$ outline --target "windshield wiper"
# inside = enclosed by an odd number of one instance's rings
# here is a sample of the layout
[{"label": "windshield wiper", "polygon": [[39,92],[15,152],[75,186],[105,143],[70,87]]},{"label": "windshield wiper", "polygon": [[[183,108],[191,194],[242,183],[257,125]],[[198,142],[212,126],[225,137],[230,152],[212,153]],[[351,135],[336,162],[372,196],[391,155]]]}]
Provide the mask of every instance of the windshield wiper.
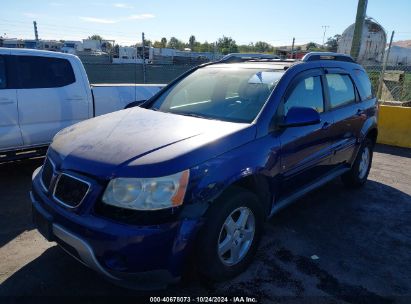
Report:
[{"label": "windshield wiper", "polygon": [[168,112],[171,113],[179,115],[194,117],[198,118],[211,119],[213,119],[205,116],[203,116],[195,113],[187,112]]},{"label": "windshield wiper", "polygon": [[186,116],[194,117],[199,118],[211,120],[224,121],[224,119],[213,117],[200,115],[200,114],[189,112],[168,112],[171,113]]},{"label": "windshield wiper", "polygon": [[163,111],[160,109],[151,108],[151,110],[156,111],[167,113],[175,114],[177,115],[188,116],[192,117],[205,119],[212,120],[224,121],[225,120],[217,118],[206,116],[204,116],[196,113],[188,112],[170,111]]}]

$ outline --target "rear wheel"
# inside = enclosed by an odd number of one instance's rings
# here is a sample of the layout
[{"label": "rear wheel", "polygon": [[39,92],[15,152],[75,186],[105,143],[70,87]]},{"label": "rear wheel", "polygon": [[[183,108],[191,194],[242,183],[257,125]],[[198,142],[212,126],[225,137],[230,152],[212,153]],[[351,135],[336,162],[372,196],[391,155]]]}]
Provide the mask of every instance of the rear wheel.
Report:
[{"label": "rear wheel", "polygon": [[251,192],[239,187],[232,187],[213,203],[206,215],[206,221],[200,232],[198,237],[196,254],[197,258],[197,264],[200,274],[209,279],[219,281],[235,276],[244,271],[251,262],[258,246],[262,231],[264,219],[264,214],[262,206],[256,195]]},{"label": "rear wheel", "polygon": [[370,138],[365,138],[361,147],[358,153],[354,163],[350,171],[346,173],[342,176],[342,180],[345,185],[349,187],[360,187],[365,184],[369,174],[372,162],[373,150],[374,145]]}]

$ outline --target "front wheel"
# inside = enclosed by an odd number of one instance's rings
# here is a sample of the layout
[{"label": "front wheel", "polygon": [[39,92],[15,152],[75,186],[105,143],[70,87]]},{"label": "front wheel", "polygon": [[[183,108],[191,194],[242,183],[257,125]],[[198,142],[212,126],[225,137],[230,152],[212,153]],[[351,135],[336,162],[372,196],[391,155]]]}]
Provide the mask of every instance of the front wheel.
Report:
[{"label": "front wheel", "polygon": [[349,171],[342,176],[342,180],[345,185],[349,187],[360,187],[365,184],[369,174],[372,162],[373,150],[374,145],[370,138],[365,138],[352,167]]},{"label": "front wheel", "polygon": [[197,241],[197,248],[196,252],[198,269],[201,274],[209,279],[217,281],[223,280],[237,275],[246,269],[251,262],[254,255],[257,249],[263,226],[264,218],[263,208],[256,195],[249,191],[238,187],[232,187],[213,203],[206,215],[206,221],[199,234]]}]

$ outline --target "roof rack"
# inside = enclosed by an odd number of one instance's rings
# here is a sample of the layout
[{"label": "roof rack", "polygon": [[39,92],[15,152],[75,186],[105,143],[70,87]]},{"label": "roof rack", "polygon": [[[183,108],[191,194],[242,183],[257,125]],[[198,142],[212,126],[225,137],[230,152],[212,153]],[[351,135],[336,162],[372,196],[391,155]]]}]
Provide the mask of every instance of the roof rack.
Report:
[{"label": "roof rack", "polygon": [[269,63],[267,62],[274,63],[294,63],[299,61],[300,60],[292,59],[279,59],[275,58],[271,59],[267,58],[258,58],[240,57],[233,57],[228,60],[222,60],[215,62],[218,63],[232,63],[251,62],[258,62],[262,63],[264,62]]},{"label": "roof rack", "polygon": [[300,61],[297,59],[275,59],[268,59],[264,58],[260,59],[252,58],[251,59],[245,60],[243,61],[256,62],[271,62],[288,63],[294,63]]},{"label": "roof rack", "polygon": [[226,55],[218,62],[223,63],[227,63],[242,62],[252,60],[259,60],[266,59],[264,60],[280,59],[280,57],[276,55],[265,54],[253,53],[232,53],[227,55]]},{"label": "roof rack", "polygon": [[307,54],[302,58],[303,63],[304,62],[316,61],[321,60],[328,60],[341,61],[355,63],[355,60],[350,56],[345,54],[330,52],[311,52]]}]

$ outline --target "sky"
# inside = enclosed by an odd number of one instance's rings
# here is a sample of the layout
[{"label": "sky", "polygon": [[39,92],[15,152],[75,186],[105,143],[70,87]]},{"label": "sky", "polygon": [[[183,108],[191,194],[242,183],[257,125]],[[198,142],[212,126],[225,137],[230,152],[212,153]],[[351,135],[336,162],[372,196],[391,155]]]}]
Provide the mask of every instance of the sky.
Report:
[{"label": "sky", "polygon": [[[195,36],[197,41],[213,42],[224,35],[232,38],[239,44],[247,44],[258,41],[265,41],[275,46],[290,45],[294,36],[298,45],[313,41],[322,44],[324,27],[327,26],[326,38],[341,33],[354,22],[358,0],[296,0],[292,1],[264,0],[253,1],[237,0],[209,0],[205,1],[171,0],[147,0],[143,1],[117,0],[100,1],[96,0],[48,0],[2,0],[0,15],[0,36],[12,38],[34,39],[32,20],[37,20],[39,36],[42,39],[82,40],[93,34],[98,34],[107,39],[112,39],[121,45],[131,45],[141,40],[141,33],[145,32],[146,38],[154,42],[164,37],[168,39],[173,36],[187,42],[191,34]],[[396,30],[395,41],[411,39],[411,0],[368,0],[367,16],[374,17],[388,32]]]}]

